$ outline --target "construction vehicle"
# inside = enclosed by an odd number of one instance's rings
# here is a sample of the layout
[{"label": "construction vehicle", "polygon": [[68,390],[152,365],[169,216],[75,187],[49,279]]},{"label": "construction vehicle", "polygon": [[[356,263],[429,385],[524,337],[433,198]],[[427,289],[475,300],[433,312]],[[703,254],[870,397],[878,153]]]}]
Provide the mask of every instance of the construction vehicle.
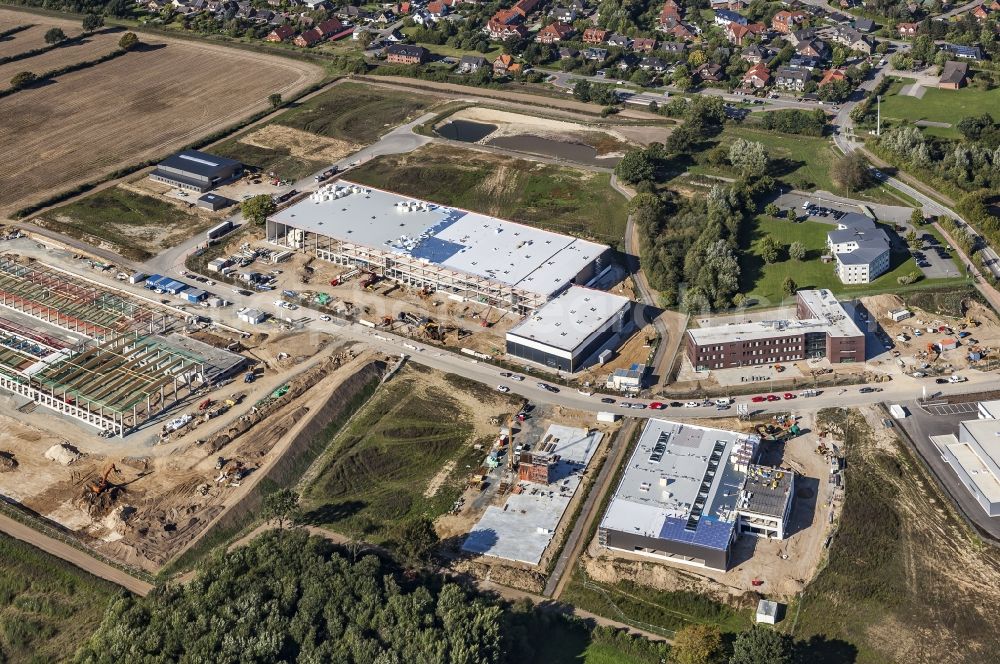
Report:
[{"label": "construction vehicle", "polygon": [[211,406],[213,402],[211,398],[207,398],[198,404],[198,411],[204,411]]},{"label": "construction vehicle", "polygon": [[253,371],[249,371],[245,374],[244,378],[244,382],[247,383],[252,383],[256,379],[256,375]]},{"label": "construction vehicle", "polygon": [[111,463],[105,470],[99,482],[87,484],[89,491],[95,496],[100,495],[109,489],[112,485],[108,478],[112,473],[119,474],[119,471],[114,463]]},{"label": "construction vehicle", "polygon": [[222,467],[220,474],[213,480],[217,483],[224,483],[231,487],[238,487],[241,480],[247,475],[249,471],[241,461],[237,460],[233,460]]}]

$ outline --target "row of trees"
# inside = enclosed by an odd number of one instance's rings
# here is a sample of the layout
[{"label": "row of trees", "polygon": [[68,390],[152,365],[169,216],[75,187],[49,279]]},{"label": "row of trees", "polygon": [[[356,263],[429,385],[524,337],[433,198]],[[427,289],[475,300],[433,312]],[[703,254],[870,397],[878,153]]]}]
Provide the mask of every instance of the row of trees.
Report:
[{"label": "row of trees", "polygon": [[[40,75],[30,71],[20,71],[11,78],[9,91],[15,91],[27,88],[38,82],[48,79],[69,71],[91,66],[121,54],[113,52],[99,59],[68,65],[62,68],[46,72]],[[138,38],[133,32],[127,32],[120,38],[118,46],[120,51],[129,51],[141,44]],[[65,39],[65,35],[57,28],[52,29],[58,30],[62,37],[53,44]],[[46,33],[46,40],[48,40],[48,35],[52,30]]]},{"label": "row of trees", "polygon": [[927,136],[917,127],[910,125],[901,126],[885,132],[877,142],[879,148],[888,153],[903,165],[917,171],[930,172],[961,190],[971,192],[979,189],[1000,190],[1000,126],[989,113],[979,116],[964,119],[956,126],[963,135],[962,141]]}]

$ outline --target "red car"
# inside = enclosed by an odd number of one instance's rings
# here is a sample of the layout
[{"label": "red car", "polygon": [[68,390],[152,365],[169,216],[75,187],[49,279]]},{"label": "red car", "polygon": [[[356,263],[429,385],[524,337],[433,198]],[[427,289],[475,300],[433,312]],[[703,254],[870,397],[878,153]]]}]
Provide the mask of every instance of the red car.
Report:
[{"label": "red car", "polygon": [[763,402],[767,400],[766,397],[758,395],[759,396],[755,396],[750,400],[754,403],[759,403]]},{"label": "red car", "polygon": [[666,408],[664,404],[660,402],[652,402],[647,406],[651,409],[655,409],[657,410]]},{"label": "red car", "polygon": [[783,399],[788,400],[796,398],[796,395],[792,393],[788,392],[783,394]]},{"label": "red car", "polygon": [[774,394],[769,394],[771,395],[767,395],[767,401],[771,402],[781,400],[779,399],[781,398]]}]

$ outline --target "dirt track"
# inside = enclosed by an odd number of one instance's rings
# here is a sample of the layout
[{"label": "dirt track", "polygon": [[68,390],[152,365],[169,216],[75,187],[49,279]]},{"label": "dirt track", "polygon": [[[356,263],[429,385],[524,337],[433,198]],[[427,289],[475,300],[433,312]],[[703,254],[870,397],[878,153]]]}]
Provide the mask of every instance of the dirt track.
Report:
[{"label": "dirt track", "polygon": [[154,586],[132,576],[121,570],[106,564],[87,554],[61,541],[49,537],[4,515],[0,515],[0,531],[62,559],[94,575],[117,584],[136,594],[144,596],[150,592]]}]

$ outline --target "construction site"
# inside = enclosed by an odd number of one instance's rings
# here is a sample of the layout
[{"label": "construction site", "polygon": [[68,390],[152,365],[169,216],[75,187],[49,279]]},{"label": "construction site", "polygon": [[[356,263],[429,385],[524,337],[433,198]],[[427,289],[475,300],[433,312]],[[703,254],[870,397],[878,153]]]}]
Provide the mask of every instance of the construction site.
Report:
[{"label": "construction site", "polygon": [[32,407],[42,406],[99,429],[103,436],[121,436],[137,429],[182,400],[241,369],[246,361],[237,355],[178,337],[173,331],[183,327],[183,320],[167,311],[129,298],[34,261],[24,261],[10,255],[0,257],[0,304],[4,315],[0,317],[0,388],[25,398]]},{"label": "construction site", "polygon": [[[843,445],[828,432],[817,427],[812,413],[804,412],[753,420],[730,418],[698,422],[738,437],[758,436],[755,464],[749,465],[745,490],[724,494],[733,497],[749,494],[751,500],[733,505],[739,514],[725,569],[715,569],[703,564],[691,564],[694,552],[678,549],[683,555],[652,555],[648,549],[626,551],[599,532],[590,543],[581,559],[588,582],[611,585],[626,581],[666,591],[689,590],[717,597],[722,601],[754,592],[774,596],[792,596],[806,585],[818,569],[843,502]],[[757,502],[769,500],[772,493],[791,490],[782,500],[791,501],[778,532],[768,532],[772,527],[761,522],[779,518],[781,510],[770,511]],[[640,502],[609,512],[602,528],[609,527],[617,520],[629,524],[627,509],[651,509]],[[688,541],[682,530],[664,528],[658,535]],[[638,483],[637,495],[654,494],[659,488]],[[781,483],[794,476],[794,483],[790,489]],[[650,525],[640,518],[635,526]],[[679,489],[672,483],[671,494]],[[653,448],[654,455],[664,452]]]},{"label": "construction site", "polygon": [[0,477],[0,493],[38,517],[75,533],[84,544],[115,560],[153,573],[196,542],[212,524],[255,507],[246,501],[261,480],[287,477],[289,464],[300,463],[308,443],[362,391],[372,389],[400,359],[389,358],[327,335],[270,329],[267,333],[251,334],[186,313],[181,304],[144,297],[141,287],[118,286],[114,268],[52,246],[15,238],[9,246],[18,253],[0,256]]}]

